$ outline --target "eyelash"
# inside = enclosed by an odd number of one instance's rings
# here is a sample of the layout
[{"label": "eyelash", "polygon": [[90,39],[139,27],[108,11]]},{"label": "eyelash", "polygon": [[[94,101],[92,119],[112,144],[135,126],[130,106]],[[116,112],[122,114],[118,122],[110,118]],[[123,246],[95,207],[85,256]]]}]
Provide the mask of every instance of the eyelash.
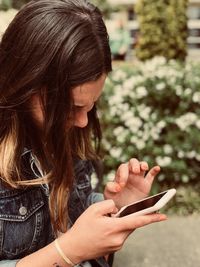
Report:
[{"label": "eyelash", "polygon": [[[78,106],[74,105],[73,109],[74,107],[74,111],[80,111],[85,108],[87,107],[83,106]],[[96,102],[94,102],[94,106],[92,107],[96,106]]]},{"label": "eyelash", "polygon": [[79,106],[74,106],[74,110],[77,111],[79,111],[83,109],[85,107]]}]

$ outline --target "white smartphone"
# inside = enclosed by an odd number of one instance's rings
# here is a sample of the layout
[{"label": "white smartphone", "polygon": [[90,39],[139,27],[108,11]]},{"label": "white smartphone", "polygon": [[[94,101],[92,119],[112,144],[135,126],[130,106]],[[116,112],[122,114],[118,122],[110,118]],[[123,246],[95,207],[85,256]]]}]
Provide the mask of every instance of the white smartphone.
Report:
[{"label": "white smartphone", "polygon": [[157,211],[163,207],[175,194],[176,193],[176,189],[172,188],[172,189],[167,190],[158,194],[145,198],[141,200],[128,205],[121,208],[117,213],[112,215],[114,217],[121,217],[132,214],[132,215],[136,216],[148,214],[153,213]]}]

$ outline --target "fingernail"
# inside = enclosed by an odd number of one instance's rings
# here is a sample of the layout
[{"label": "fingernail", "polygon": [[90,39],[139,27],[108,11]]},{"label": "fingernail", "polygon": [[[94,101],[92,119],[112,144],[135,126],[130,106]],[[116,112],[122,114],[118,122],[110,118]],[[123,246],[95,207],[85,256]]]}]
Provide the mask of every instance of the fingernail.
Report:
[{"label": "fingernail", "polygon": [[165,215],[160,215],[159,218],[161,220],[167,220],[167,216]]},{"label": "fingernail", "polygon": [[115,191],[118,192],[122,189],[121,188],[120,185],[116,184],[118,185],[115,185]]}]

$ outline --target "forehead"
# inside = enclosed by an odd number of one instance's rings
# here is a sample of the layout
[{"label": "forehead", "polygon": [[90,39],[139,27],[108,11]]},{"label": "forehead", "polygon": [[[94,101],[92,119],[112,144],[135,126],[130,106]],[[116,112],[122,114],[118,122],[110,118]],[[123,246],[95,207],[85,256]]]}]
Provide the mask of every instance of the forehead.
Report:
[{"label": "forehead", "polygon": [[75,87],[72,91],[73,98],[76,105],[87,105],[93,103],[98,99],[101,94],[105,82],[106,76],[104,73],[98,80],[85,83],[79,86]]}]

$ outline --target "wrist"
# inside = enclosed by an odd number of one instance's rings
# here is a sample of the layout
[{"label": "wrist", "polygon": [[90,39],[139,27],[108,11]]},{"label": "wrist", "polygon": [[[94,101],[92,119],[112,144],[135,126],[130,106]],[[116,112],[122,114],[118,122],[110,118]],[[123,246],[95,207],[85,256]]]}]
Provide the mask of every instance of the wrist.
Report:
[{"label": "wrist", "polygon": [[54,243],[55,245],[55,247],[58,253],[64,262],[67,263],[67,267],[68,265],[73,267],[73,266],[77,265],[76,264],[72,262],[70,258],[67,256],[65,254],[60,246],[58,239],[55,239]]},{"label": "wrist", "polygon": [[[63,252],[70,260],[75,265],[85,260],[84,254],[79,247],[80,240],[72,235],[71,234],[69,229],[67,232],[60,237],[59,236],[59,241],[60,247],[61,247]],[[79,240],[79,242],[76,242],[76,240]]]}]

